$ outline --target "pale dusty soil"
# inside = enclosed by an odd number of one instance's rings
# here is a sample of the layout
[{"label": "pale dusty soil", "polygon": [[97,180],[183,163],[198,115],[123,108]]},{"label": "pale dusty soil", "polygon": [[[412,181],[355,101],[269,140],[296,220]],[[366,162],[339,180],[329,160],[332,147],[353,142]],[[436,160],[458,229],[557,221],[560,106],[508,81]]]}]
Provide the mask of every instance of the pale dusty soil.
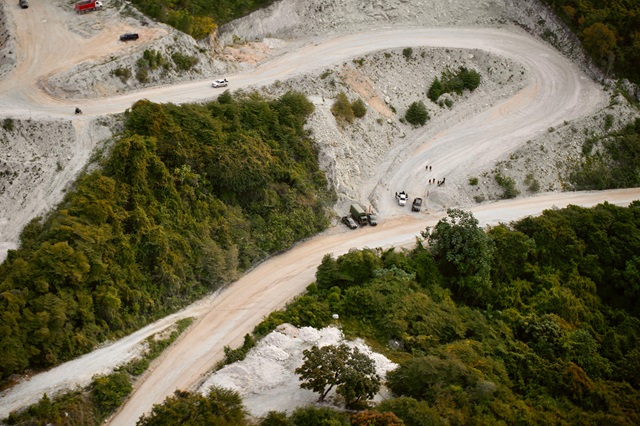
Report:
[{"label": "pale dusty soil", "polygon": [[[638,190],[581,194],[561,193],[563,164],[578,156],[584,134],[603,133],[605,114],[615,115],[615,127],[638,115],[619,97],[612,106],[608,94],[592,78],[601,79],[582,59],[572,40],[545,11],[519,0],[469,2],[465,0],[359,2],[327,0],[285,0],[223,29],[217,42],[199,43],[123,9],[118,2],[109,2],[105,11],[78,16],[69,10],[67,1],[33,1],[26,12],[11,4],[2,3],[4,32],[0,37],[0,119],[13,118],[14,130],[0,129],[0,248],[15,248],[20,229],[34,217],[46,213],[61,200],[68,185],[85,166],[96,147],[108,144],[116,118],[106,115],[120,113],[138,99],[177,103],[204,100],[217,94],[208,81],[225,74],[230,80],[229,90],[258,90],[273,97],[291,88],[307,94],[317,107],[309,126],[319,144],[321,164],[338,193],[337,218],[353,200],[373,207],[380,213],[381,225],[350,232],[338,226],[259,266],[224,291],[113,344],[19,384],[0,398],[0,417],[39,398],[41,394],[88,383],[93,374],[105,372],[136,354],[144,337],[161,330],[181,316],[198,317],[189,332],[156,363],[112,424],[134,424],[138,416],[178,388],[189,388],[200,383],[223,353],[224,345],[236,346],[261,318],[303,290],[313,280],[315,268],[325,253],[340,254],[352,247],[410,245],[423,227],[435,224],[447,207],[469,207],[484,225],[506,221],[570,203],[589,205],[605,200],[624,205],[640,195]],[[411,102],[422,99],[430,81],[446,67],[460,65],[477,69],[483,77],[482,85],[473,93],[454,96],[451,110],[427,102],[431,117],[427,126],[415,129],[398,120]],[[192,73],[155,72],[144,85],[132,78],[124,82],[112,75],[114,68],[133,67],[144,51],[150,47],[169,57],[175,50],[199,57],[199,64]],[[361,97],[369,105],[366,117],[345,128],[337,126],[329,110],[336,93],[343,90],[351,100]],[[475,205],[474,196],[495,200],[499,192],[492,176],[497,169],[514,178],[523,195],[513,201]],[[400,190],[427,198],[427,210],[413,215],[394,204],[393,193]],[[267,398],[251,399],[251,411],[258,414],[271,407],[292,408],[287,397],[296,386]],[[537,35],[549,27],[559,35],[555,44],[564,54],[509,23],[512,18]],[[524,181],[528,173],[538,179],[545,194],[530,194]],[[132,30],[142,34],[140,43],[119,43],[118,34]],[[405,47],[413,47],[413,58],[408,62],[401,53]],[[427,185],[428,180],[446,178],[446,186]],[[467,185],[469,177],[479,177],[482,183],[476,188]],[[230,44],[235,34],[250,43]],[[83,116],[71,114],[76,105],[82,105]]]}]

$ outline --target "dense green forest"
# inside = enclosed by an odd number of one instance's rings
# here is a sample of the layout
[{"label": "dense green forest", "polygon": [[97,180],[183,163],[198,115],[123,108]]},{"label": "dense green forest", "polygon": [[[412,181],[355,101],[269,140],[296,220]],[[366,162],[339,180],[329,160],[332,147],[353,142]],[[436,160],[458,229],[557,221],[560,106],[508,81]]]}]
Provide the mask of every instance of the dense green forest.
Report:
[{"label": "dense green forest", "polygon": [[202,39],[218,26],[222,25],[252,12],[270,5],[275,0],[218,0],[214,1],[208,0],[132,0],[133,4],[141,11],[147,15],[161,22],[166,23],[181,31],[191,35],[196,39]]},{"label": "dense green forest", "polygon": [[[640,204],[638,200],[626,209],[605,203],[590,209],[573,206],[560,210],[547,210],[541,215],[483,231],[470,213],[454,210],[433,228],[426,230],[414,250],[403,252],[376,249],[354,250],[335,259],[327,254],[318,268],[315,283],[283,311],[272,313],[254,332],[264,335],[284,321],[300,326],[324,327],[332,322],[331,313],[340,314],[340,325],[347,336],[366,337],[372,346],[400,364],[399,368],[386,376],[395,396],[374,408],[378,412],[392,412],[408,425],[469,424],[588,424],[633,425],[640,422]],[[289,423],[263,423],[302,425],[289,417]],[[335,413],[337,420],[345,414]]]},{"label": "dense green forest", "polygon": [[[619,131],[612,132],[604,136],[589,138],[583,143],[583,158],[568,171],[567,181],[577,190],[597,190],[640,187],[640,118],[636,118],[634,123],[629,124]],[[613,120],[613,116],[607,116],[606,120]]]},{"label": "dense green forest", "polygon": [[216,101],[201,105],[160,105],[142,100],[125,113],[125,132],[98,165],[79,179],[58,208],[45,218],[33,220],[21,234],[20,249],[10,251],[0,270],[0,380],[29,368],[45,368],[92,350],[97,343],[123,335],[234,280],[238,274],[264,258],[328,227],[327,210],[335,200],[317,163],[317,150],[302,125],[314,107],[303,95],[290,92],[275,100],[265,100],[254,94],[233,96],[226,91]]},{"label": "dense green forest", "polygon": [[598,65],[607,72],[613,71],[620,77],[624,77],[636,83],[640,83],[640,2],[633,0],[544,0],[560,18],[564,20],[577,35],[587,51]]}]

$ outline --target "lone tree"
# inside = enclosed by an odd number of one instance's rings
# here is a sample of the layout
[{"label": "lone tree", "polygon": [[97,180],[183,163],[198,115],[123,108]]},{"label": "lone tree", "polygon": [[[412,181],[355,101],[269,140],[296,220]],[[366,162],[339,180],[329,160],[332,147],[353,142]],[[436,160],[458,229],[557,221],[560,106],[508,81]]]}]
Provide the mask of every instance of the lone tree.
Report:
[{"label": "lone tree", "polygon": [[456,297],[472,305],[481,306],[487,302],[491,287],[491,281],[490,276],[492,259],[495,251],[495,244],[479,225],[478,221],[471,213],[456,209],[447,209],[448,217],[440,220],[432,230],[428,228],[420,234],[428,241],[431,251],[440,270],[445,276],[450,278],[453,292]]},{"label": "lone tree", "polygon": [[320,394],[319,401],[323,401],[331,390],[336,386],[336,392],[344,398],[346,407],[351,407],[363,398],[371,400],[380,389],[380,378],[376,373],[373,360],[356,348],[351,349],[345,344],[338,345],[329,345],[320,348],[316,346],[304,351],[304,364],[295,371],[299,376],[299,380],[303,382],[300,387],[311,390]]},{"label": "lone tree", "polygon": [[418,101],[412,103],[409,107],[405,115],[405,120],[414,126],[420,126],[424,125],[429,118],[429,114],[425,105],[422,101]]}]

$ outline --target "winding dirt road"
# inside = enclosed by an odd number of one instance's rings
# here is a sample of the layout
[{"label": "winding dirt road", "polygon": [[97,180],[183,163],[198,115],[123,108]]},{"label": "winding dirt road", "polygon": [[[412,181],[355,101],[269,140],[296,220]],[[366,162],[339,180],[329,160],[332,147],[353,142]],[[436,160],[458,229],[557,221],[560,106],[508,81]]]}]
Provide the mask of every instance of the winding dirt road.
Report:
[{"label": "winding dirt road", "polygon": [[[384,220],[375,228],[367,227],[353,231],[335,228],[263,263],[228,288],[172,317],[151,325],[120,341],[19,384],[1,397],[0,419],[16,408],[38,401],[43,392],[52,393],[73,383],[84,384],[96,373],[101,372],[132,356],[136,343],[182,316],[195,316],[199,319],[178,342],[173,345],[137,386],[131,397],[111,421],[112,425],[133,425],[140,416],[177,389],[188,389],[200,382],[203,376],[223,355],[224,346],[236,347],[261,319],[301,292],[314,279],[315,269],[325,253],[340,255],[351,248],[401,246],[411,245],[421,230],[436,223],[444,214],[412,215],[393,204],[393,188],[405,188],[410,193],[417,191],[418,174],[427,158],[438,158],[437,166],[450,182],[467,175],[474,165],[487,163],[558,122],[588,115],[606,102],[606,95],[576,67],[548,46],[524,34],[494,29],[433,29],[416,28],[354,34],[328,39],[310,41],[297,50],[275,57],[241,74],[229,77],[231,90],[257,85],[265,85],[337,63],[375,50],[411,46],[432,46],[482,49],[524,64],[530,75],[527,86],[512,97],[437,136],[407,142],[410,149],[404,158],[385,161],[384,178],[375,190],[382,201],[379,210]],[[200,101],[215,95],[207,81],[155,88],[116,97],[85,100],[83,104],[84,118],[72,117],[72,102],[51,98],[38,89],[36,81],[44,76],[37,66],[42,63],[54,63],[55,59],[45,47],[68,37],[62,29],[54,27],[47,37],[33,38],[38,25],[64,25],[37,13],[49,13],[46,2],[38,2],[44,12],[33,6],[28,19],[16,18],[19,44],[24,50],[15,73],[0,83],[0,113],[34,117],[85,120],[91,116],[122,112],[138,99],[176,103]],[[623,205],[640,198],[640,189],[582,193],[556,193],[477,206],[470,209],[483,224],[496,224],[539,213],[546,208],[575,204],[589,206],[605,201]],[[64,62],[57,62],[58,70],[88,58],[65,49]]]}]

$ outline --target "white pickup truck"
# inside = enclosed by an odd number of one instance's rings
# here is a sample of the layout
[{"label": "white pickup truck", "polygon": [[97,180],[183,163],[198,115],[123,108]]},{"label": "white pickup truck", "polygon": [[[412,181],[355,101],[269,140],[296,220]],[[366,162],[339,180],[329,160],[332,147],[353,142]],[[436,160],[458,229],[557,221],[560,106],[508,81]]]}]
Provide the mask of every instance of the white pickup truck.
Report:
[{"label": "white pickup truck", "polygon": [[399,206],[405,206],[407,202],[408,198],[408,194],[404,191],[402,191],[396,193],[396,198]]}]

